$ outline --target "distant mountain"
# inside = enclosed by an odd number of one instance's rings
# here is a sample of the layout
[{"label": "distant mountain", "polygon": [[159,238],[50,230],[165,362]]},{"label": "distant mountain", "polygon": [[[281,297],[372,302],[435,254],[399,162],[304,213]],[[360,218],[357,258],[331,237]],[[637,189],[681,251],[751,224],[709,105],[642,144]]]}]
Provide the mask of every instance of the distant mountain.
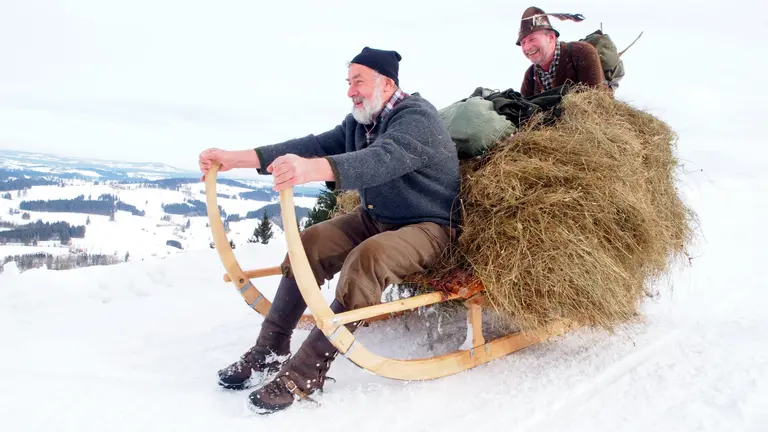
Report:
[{"label": "distant mountain", "polygon": [[78,178],[85,179],[118,180],[134,178],[155,179],[194,174],[165,164],[157,163],[140,163],[120,161],[110,161],[94,159],[70,157],[57,155],[9,150],[0,150],[0,168],[8,170],[20,170],[37,174],[42,173],[55,175],[60,178]]},{"label": "distant mountain", "polygon": [[[120,161],[113,161],[71,157],[47,154],[9,150],[0,150],[0,182],[6,183],[8,191],[17,189],[18,179],[25,179],[27,184],[45,184],[52,181],[70,179],[132,183],[149,183],[161,188],[176,189],[181,185],[199,182],[200,173],[187,171],[161,163],[143,163]],[[240,199],[255,199],[265,201],[276,200],[280,194],[271,190],[271,180],[266,175],[264,180],[222,178],[217,179],[217,183],[251,190],[240,194]],[[294,195],[298,197],[317,197],[321,190],[321,186],[313,185],[294,186]]]}]

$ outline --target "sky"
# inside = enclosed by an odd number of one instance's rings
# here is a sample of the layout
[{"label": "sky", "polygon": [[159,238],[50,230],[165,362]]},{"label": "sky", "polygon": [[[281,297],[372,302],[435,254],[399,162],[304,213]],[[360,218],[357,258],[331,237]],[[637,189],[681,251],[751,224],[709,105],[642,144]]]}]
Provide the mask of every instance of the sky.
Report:
[{"label": "sky", "polygon": [[[381,4],[345,0],[258,2],[243,0],[196,1],[192,0],[0,0],[0,148],[48,152],[73,156],[163,163],[195,170],[199,152],[207,148],[246,149],[325,131],[337,125],[352,108],[346,93],[346,63],[365,46],[396,50],[401,54],[400,79],[403,91],[418,92],[440,109],[468,96],[478,86],[503,90],[519,87],[528,63],[515,43],[520,17],[528,4],[490,0],[468,2],[391,0]],[[680,155],[698,168],[715,169],[727,161],[756,169],[768,164],[760,123],[768,112],[759,99],[766,92],[758,90],[767,61],[755,53],[761,26],[745,24],[768,12],[762,1],[742,2],[738,8],[745,15],[734,15],[733,2],[599,1],[553,1],[532,3],[549,12],[582,13],[587,19],[579,23],[552,20],[564,40],[578,40],[601,26],[622,50],[643,30],[643,36],[623,57],[627,71],[616,97],[664,118],[680,135]]]}]

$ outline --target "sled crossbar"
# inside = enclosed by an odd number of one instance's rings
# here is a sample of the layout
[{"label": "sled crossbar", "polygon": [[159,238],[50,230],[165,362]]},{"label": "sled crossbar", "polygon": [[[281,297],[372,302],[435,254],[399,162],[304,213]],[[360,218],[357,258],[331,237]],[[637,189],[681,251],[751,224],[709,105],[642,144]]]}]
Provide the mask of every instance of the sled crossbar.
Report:
[{"label": "sled crossbar", "polygon": [[447,296],[442,293],[435,292],[426,294],[418,295],[410,298],[388,302],[336,314],[324,321],[324,325],[338,325],[356,322],[387,314],[405,311],[446,301],[463,298],[457,294],[452,294]]},{"label": "sled crossbar", "polygon": [[[475,294],[473,290],[463,290],[455,294],[445,294],[441,292],[436,292],[418,295],[413,297],[393,301],[337,314],[332,317],[332,324],[346,324],[369,319],[382,317],[391,314],[415,309],[421,307],[443,302],[454,300],[466,299]],[[242,273],[249,278],[255,278],[278,275],[282,274],[279,266],[245,271]],[[230,282],[231,278],[225,273],[224,280]]]},{"label": "sled crossbar", "polygon": [[[270,267],[259,269],[244,271],[243,275],[248,278],[259,278],[263,277],[281,275],[283,270],[278,266],[273,266],[275,267]],[[229,274],[224,274],[223,278],[225,282],[231,282],[232,280]]]},{"label": "sled crossbar", "polygon": [[[279,191],[281,212],[292,272],[302,296],[312,315],[302,317],[302,322],[315,324],[339,352],[356,365],[382,377],[404,380],[421,380],[438,378],[462,372],[561,334],[575,327],[570,323],[555,321],[546,326],[525,332],[517,332],[489,341],[485,340],[482,330],[482,283],[477,280],[462,280],[448,290],[441,289],[434,292],[336,314],[330,308],[323,296],[313,274],[298,231],[292,188]],[[345,324],[363,320],[368,322],[393,316],[408,310],[450,300],[464,300],[467,307],[468,341],[471,348],[428,358],[403,360],[383,357],[369,351],[347,328]],[[232,282],[249,305],[263,316],[267,315],[271,304],[248,279],[282,274],[279,267],[271,267],[244,272],[240,267],[229,244],[218,209],[216,191],[216,175],[220,164],[214,162],[206,177],[206,195],[208,214],[216,249],[226,270],[225,281]]]}]

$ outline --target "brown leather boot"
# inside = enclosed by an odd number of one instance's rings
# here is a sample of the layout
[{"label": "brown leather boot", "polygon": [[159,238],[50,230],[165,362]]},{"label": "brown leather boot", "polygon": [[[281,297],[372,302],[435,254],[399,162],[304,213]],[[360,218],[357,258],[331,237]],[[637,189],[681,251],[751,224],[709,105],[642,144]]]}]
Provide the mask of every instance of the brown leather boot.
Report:
[{"label": "brown leather boot", "polygon": [[[268,414],[287,408],[292,405],[295,399],[309,399],[309,395],[322,390],[329,367],[339,352],[316,326],[297,352],[283,367],[279,372],[277,377],[263,387],[251,393],[249,397],[250,401],[249,409],[259,414]],[[341,312],[345,309],[337,300],[330,305],[335,314]],[[345,325],[351,332],[355,331],[361,322]]]},{"label": "brown leather boot", "polygon": [[[219,385],[229,390],[243,390],[257,385],[273,378],[284,364],[290,358],[289,339],[269,329],[276,327],[271,321],[265,320],[262,326],[262,332],[256,344],[243,354],[239,360],[218,371]],[[265,341],[265,334],[270,334],[274,337],[270,342]]]},{"label": "brown leather boot", "polygon": [[255,345],[243,354],[239,360],[218,371],[219,385],[227,389],[236,390],[241,390],[255,386],[272,379],[290,357],[290,341],[293,331],[306,307],[295,280],[284,277],[281,281],[271,308],[262,325],[260,333]]}]

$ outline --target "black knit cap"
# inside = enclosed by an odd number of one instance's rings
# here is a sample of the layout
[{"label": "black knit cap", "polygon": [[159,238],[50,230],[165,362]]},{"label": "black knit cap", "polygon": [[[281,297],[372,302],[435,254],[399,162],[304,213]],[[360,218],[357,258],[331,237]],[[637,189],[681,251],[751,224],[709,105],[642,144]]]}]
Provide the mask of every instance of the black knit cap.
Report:
[{"label": "black knit cap", "polygon": [[395,51],[382,50],[366,47],[350,62],[366,66],[389,78],[393,79],[395,85],[399,86],[398,74],[399,70],[399,62],[402,58],[400,54]]}]

